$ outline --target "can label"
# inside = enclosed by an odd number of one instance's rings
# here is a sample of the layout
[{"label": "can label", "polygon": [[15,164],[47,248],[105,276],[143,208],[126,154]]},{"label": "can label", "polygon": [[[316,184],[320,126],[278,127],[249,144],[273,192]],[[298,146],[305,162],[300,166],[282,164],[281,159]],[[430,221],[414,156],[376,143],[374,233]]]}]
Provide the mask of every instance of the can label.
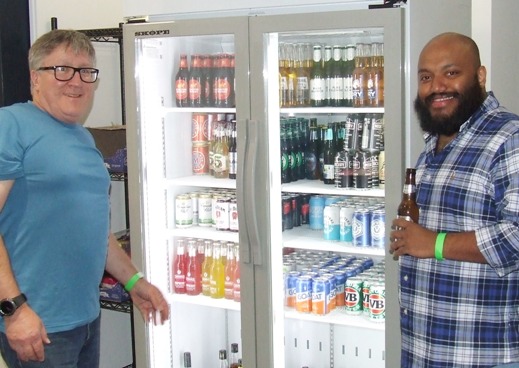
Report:
[{"label": "can label", "polygon": [[371,231],[371,246],[378,248],[385,248],[385,212],[383,209],[373,210],[371,217],[371,223],[370,227]]},{"label": "can label", "polygon": [[311,309],[312,313],[319,315],[324,315],[330,312],[329,308],[328,301],[330,297],[330,283],[326,277],[320,277],[313,280],[312,287],[312,304]]},{"label": "can label", "polygon": [[340,240],[340,208],[336,205],[332,205],[324,207],[323,216],[324,238],[326,240],[331,240],[336,241]]},{"label": "can label", "polygon": [[191,227],[193,223],[193,217],[192,200],[190,196],[186,195],[178,195],[175,200],[175,222],[176,226],[180,228]]},{"label": "can label", "polygon": [[372,284],[370,288],[369,314],[369,319],[374,322],[385,322],[385,284],[382,282],[377,282]]},{"label": "can label", "polygon": [[192,223],[194,226],[198,225],[199,221],[198,203],[199,197],[198,193],[194,192],[190,193],[189,194],[189,195],[192,201],[192,205],[193,219]]},{"label": "can label", "polygon": [[340,223],[339,227],[340,241],[349,242],[350,244],[353,240],[352,226],[353,216],[355,209],[354,207],[340,207]]},{"label": "can label", "polygon": [[299,312],[309,313],[312,309],[312,280],[311,276],[306,275],[297,277],[296,286],[296,310]]},{"label": "can label", "polygon": [[296,271],[290,271],[287,276],[286,280],[285,293],[285,305],[290,308],[296,308],[296,289],[297,279],[300,275],[300,272]]},{"label": "can label", "polygon": [[348,314],[358,315],[362,313],[362,280],[357,277],[353,277],[346,280],[345,295],[345,309]]},{"label": "can label", "polygon": [[353,239],[353,245],[360,247],[369,247],[371,244],[370,214],[368,209],[358,209],[354,212],[352,225]]},{"label": "can label", "polygon": [[208,114],[192,113],[192,142],[208,142]]},{"label": "can label", "polygon": [[324,217],[323,219],[324,211],[324,207],[325,197],[321,196],[311,196],[309,203],[309,219],[310,229],[317,230],[322,230],[324,227]]},{"label": "can label", "polygon": [[230,222],[229,211],[230,199],[226,197],[220,197],[216,202],[216,213],[215,211],[216,219],[216,229],[219,230],[225,231],[229,230]]},{"label": "can label", "polygon": [[336,297],[336,305],[337,307],[342,309],[345,305],[345,291],[346,275],[344,271],[338,270],[333,272],[334,275],[336,280],[336,293],[335,291]]},{"label": "can label", "polygon": [[200,226],[207,227],[212,225],[212,195],[208,194],[200,194],[198,200],[198,225]]}]

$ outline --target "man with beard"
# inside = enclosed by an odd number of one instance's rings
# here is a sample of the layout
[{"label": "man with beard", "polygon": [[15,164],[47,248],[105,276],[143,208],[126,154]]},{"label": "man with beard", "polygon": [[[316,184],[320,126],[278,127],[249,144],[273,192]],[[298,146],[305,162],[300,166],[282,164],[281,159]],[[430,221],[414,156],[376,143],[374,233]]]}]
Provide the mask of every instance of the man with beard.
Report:
[{"label": "man with beard", "polygon": [[454,33],[445,33],[435,37],[426,44],[420,55],[418,66],[418,91],[414,106],[425,134],[425,147],[416,164],[417,202],[420,210],[419,224],[395,218],[390,236],[390,253],[399,257],[400,267],[399,281],[402,341],[402,368],[436,367],[440,368],[519,366],[519,117],[500,106],[493,93],[485,91],[486,69],[481,64],[477,45],[468,37]]}]

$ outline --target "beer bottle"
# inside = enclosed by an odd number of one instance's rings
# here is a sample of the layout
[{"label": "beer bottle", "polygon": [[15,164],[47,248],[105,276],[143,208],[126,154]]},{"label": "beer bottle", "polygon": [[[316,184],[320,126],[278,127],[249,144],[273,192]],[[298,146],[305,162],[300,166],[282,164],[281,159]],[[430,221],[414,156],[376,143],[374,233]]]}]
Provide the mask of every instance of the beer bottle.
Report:
[{"label": "beer bottle", "polygon": [[342,73],[341,52],[341,47],[338,45],[333,45],[333,55],[330,63],[331,63],[328,76],[329,86],[328,106],[333,106],[337,107],[343,105],[344,91],[344,82]]},{"label": "beer bottle", "polygon": [[335,180],[335,173],[334,169],[336,152],[333,137],[333,129],[330,124],[327,129],[324,145],[323,160],[324,158],[323,167],[323,180],[325,184],[334,184]]},{"label": "beer bottle", "polygon": [[305,152],[305,169],[306,179],[313,180],[317,180],[320,178],[319,165],[319,142],[318,131],[316,126],[310,126],[310,138],[309,143]]},{"label": "beer bottle", "polygon": [[288,64],[286,58],[286,44],[280,44],[278,51],[279,83],[279,99],[280,99],[279,103],[280,107],[288,107],[288,82],[287,69],[286,65]]},{"label": "beer bottle", "polygon": [[297,77],[295,63],[295,49],[293,44],[287,44],[287,60],[286,58],[287,66],[287,77],[288,91],[287,102],[288,106],[296,106],[296,99]]},{"label": "beer bottle", "polygon": [[297,47],[296,72],[297,76],[296,97],[295,105],[299,107],[304,107],[309,106],[310,102],[310,69],[308,68],[311,58],[307,56],[309,45],[307,44],[298,44]]},{"label": "beer bottle", "polygon": [[366,89],[365,61],[365,51],[366,45],[361,43],[356,44],[355,63],[355,68],[353,72],[353,101],[354,107],[365,107]]},{"label": "beer bottle", "polygon": [[191,368],[191,356],[190,352],[184,352],[183,357],[184,355],[184,363],[183,367],[186,368]]},{"label": "beer bottle", "polygon": [[335,186],[338,188],[353,188],[353,165],[351,152],[349,152],[346,141],[343,144],[343,149],[337,152],[335,159],[334,166],[334,172]]},{"label": "beer bottle", "polygon": [[287,139],[286,128],[286,119],[282,118],[280,122],[280,129],[281,151],[281,183],[289,183],[291,180],[290,166],[289,159],[290,151]]},{"label": "beer bottle", "polygon": [[375,95],[374,99],[373,106],[384,107],[384,68],[383,43],[374,43],[375,47],[375,54],[373,58],[374,80],[373,78]]},{"label": "beer bottle", "polygon": [[330,79],[331,71],[333,63],[332,52],[332,47],[328,45],[327,44],[324,48],[323,63],[325,82],[324,105],[326,106],[328,105],[328,101],[330,97]]},{"label": "beer bottle", "polygon": [[228,152],[229,150],[229,179],[236,179],[237,171],[237,137],[236,124],[236,120],[232,120],[232,128],[230,142]]},{"label": "beer bottle", "polygon": [[214,178],[229,178],[229,161],[228,163],[229,155],[228,146],[225,137],[225,129],[224,122],[218,122],[215,134],[214,157],[213,155],[214,171]]},{"label": "beer bottle", "polygon": [[353,72],[355,67],[354,63],[355,49],[355,45],[348,45],[345,49],[343,56],[343,63],[344,93],[344,98],[343,105],[347,107],[353,107]]},{"label": "beer bottle", "polygon": [[203,81],[203,75],[202,70],[201,59],[199,55],[191,55],[191,69],[189,75],[188,89],[188,93],[189,105],[192,107],[198,107],[202,106],[203,94],[203,89],[202,85]]},{"label": "beer bottle", "polygon": [[239,364],[238,359],[239,361],[238,354],[238,344],[236,343],[232,343],[231,346],[231,352],[229,358],[229,364],[230,368],[239,368]]},{"label": "beer bottle", "polygon": [[316,107],[320,107],[325,106],[325,89],[326,77],[323,69],[322,58],[322,48],[319,44],[313,47],[313,65],[311,74],[310,85],[310,100],[311,106]]},{"label": "beer bottle", "polygon": [[187,107],[189,104],[188,88],[189,78],[189,74],[187,56],[186,54],[180,54],[180,64],[175,79],[175,89],[176,107]]},{"label": "beer bottle", "polygon": [[397,212],[398,218],[402,218],[413,222],[418,223],[419,219],[419,210],[418,206],[416,202],[416,170],[413,168],[406,168],[405,183],[403,189],[402,201],[399,205]]},{"label": "beer bottle", "polygon": [[294,126],[293,121],[296,119],[290,118],[286,122],[286,136],[288,147],[289,153],[288,157],[289,161],[289,174],[290,182],[297,180],[297,148],[295,144],[294,133]]},{"label": "beer bottle", "polygon": [[229,367],[227,359],[227,352],[225,349],[221,349],[220,351],[219,349],[219,363],[218,367],[221,368],[227,368]]},{"label": "beer bottle", "polygon": [[202,66],[203,80],[202,84],[203,86],[203,107],[209,107],[213,106],[213,94],[212,77],[213,57],[210,55],[205,55],[202,62],[203,68]]}]

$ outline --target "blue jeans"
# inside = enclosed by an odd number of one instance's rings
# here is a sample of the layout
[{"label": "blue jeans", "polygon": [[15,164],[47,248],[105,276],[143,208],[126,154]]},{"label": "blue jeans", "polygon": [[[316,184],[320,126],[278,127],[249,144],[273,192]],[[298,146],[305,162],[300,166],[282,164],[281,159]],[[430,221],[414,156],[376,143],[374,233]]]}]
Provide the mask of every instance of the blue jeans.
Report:
[{"label": "blue jeans", "polygon": [[9,368],[99,368],[100,344],[100,316],[95,320],[88,324],[69,331],[48,334],[51,344],[45,345],[45,360],[42,362],[29,361],[31,362],[23,362],[18,359],[15,351],[10,348],[5,334],[0,332],[0,351],[6,363]]}]

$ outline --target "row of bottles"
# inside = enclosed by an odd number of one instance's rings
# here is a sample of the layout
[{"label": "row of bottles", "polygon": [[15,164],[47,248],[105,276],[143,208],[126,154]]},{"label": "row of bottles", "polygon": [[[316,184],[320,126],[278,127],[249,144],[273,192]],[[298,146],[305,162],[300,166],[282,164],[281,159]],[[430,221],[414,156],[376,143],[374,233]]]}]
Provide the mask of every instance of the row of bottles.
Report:
[{"label": "row of bottles", "polygon": [[177,107],[209,107],[230,108],[235,106],[235,59],[234,54],[224,53],[220,53],[213,55],[205,55],[197,54],[191,55],[191,66],[188,65],[188,58],[187,54],[181,54],[178,71],[175,76],[174,86],[175,98]]},{"label": "row of bottles", "polygon": [[318,125],[315,118],[308,119],[300,118],[281,118],[281,178],[283,184],[303,179],[314,180],[321,180],[326,184],[333,184],[340,188],[356,188],[363,189],[380,187],[384,185],[384,122],[382,114],[355,114],[347,116],[344,121],[330,122],[326,125]]},{"label": "row of bottles", "polygon": [[186,244],[186,239],[178,239],[176,245],[176,252],[173,268],[173,286],[174,292],[178,294],[197,295],[202,295],[217,299],[223,298],[240,302],[240,278],[239,247],[236,243],[215,241],[198,239],[188,239]]},{"label": "row of bottles", "polygon": [[358,43],[354,45],[313,45],[306,43],[281,43],[279,47],[279,83],[280,107],[322,107],[326,106],[339,107],[384,107],[384,66],[383,43],[375,42],[373,43]]},{"label": "row of bottles", "polygon": [[[242,362],[240,357],[239,359],[239,351],[237,343],[232,343],[229,358],[227,359],[227,349],[220,349],[218,356],[218,368],[238,368],[242,367]],[[183,356],[184,360],[183,364],[184,368],[192,368],[191,352],[184,352]]]}]

